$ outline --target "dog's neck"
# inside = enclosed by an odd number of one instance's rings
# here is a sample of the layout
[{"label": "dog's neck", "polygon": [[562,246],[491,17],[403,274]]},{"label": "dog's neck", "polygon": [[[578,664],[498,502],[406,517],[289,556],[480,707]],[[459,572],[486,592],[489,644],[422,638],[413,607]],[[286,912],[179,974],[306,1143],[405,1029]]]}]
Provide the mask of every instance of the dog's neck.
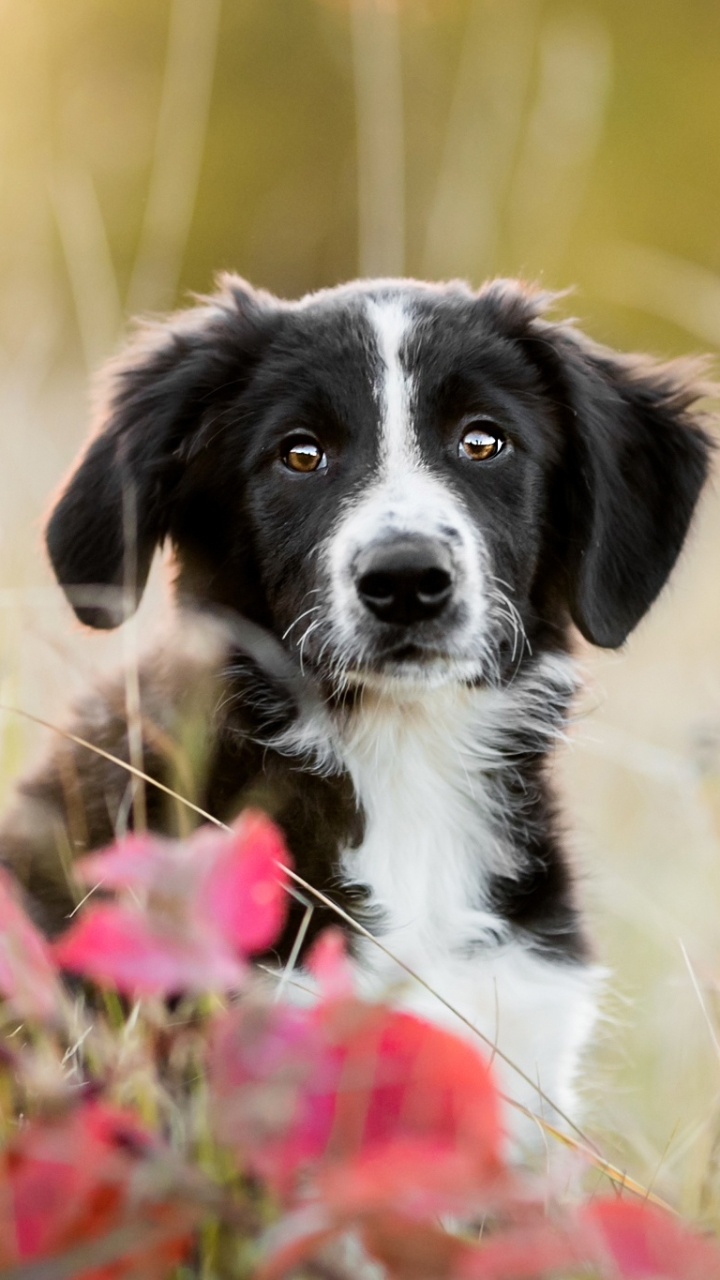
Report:
[{"label": "dog's neck", "polygon": [[460,950],[504,936],[507,924],[492,907],[492,882],[498,877],[513,879],[523,874],[528,857],[527,814],[509,795],[522,792],[523,764],[547,753],[561,729],[576,682],[570,661],[546,659],[510,688],[496,689],[443,686],[415,698],[369,692],[340,729],[338,749],[365,815],[367,833],[359,849],[345,852],[342,869],[349,880],[367,885],[389,929],[412,929],[421,947]]},{"label": "dog's neck", "polygon": [[349,701],[300,716],[273,746],[282,753],[303,758],[305,769],[350,778],[365,828],[359,845],[339,850],[339,873],[346,886],[363,886],[378,926],[387,934],[399,932],[412,949],[463,952],[502,941],[512,930],[514,908],[535,891],[537,878],[557,855],[554,846],[534,855],[547,804],[543,761],[561,734],[577,681],[573,662],[563,653],[528,662],[512,683],[500,688],[447,685],[434,688],[365,688]]},{"label": "dog's neck", "polygon": [[455,753],[456,771],[495,771],[514,767],[524,759],[547,754],[562,733],[569,707],[579,685],[576,663],[563,651],[527,660],[516,676],[504,685],[491,686],[454,683],[404,686],[400,681],[354,687],[349,697],[329,699],[304,709],[285,730],[273,738],[273,747],[281,753],[305,757],[309,768],[330,773],[352,769],[351,760],[355,758],[360,769],[363,757],[378,759],[384,743],[394,751],[438,752],[444,746]]},{"label": "dog's neck", "polygon": [[379,914],[384,934],[396,936],[407,959],[416,963],[419,953],[442,955],[502,934],[502,924],[490,908],[484,891],[490,872],[511,871],[512,857],[495,806],[494,788],[487,774],[481,720],[485,690],[440,688],[415,701],[401,701],[371,695],[344,726],[340,750],[365,818],[365,836],[359,848],[344,851],[341,871],[348,882],[367,886],[373,907]]}]

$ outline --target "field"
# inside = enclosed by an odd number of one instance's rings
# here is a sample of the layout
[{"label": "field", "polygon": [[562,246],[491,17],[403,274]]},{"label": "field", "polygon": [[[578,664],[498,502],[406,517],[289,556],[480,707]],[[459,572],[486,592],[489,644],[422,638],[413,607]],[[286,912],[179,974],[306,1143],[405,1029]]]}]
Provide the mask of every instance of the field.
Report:
[{"label": "field", "polygon": [[[560,287],[578,281],[577,294],[565,305],[603,340],[669,354],[714,350],[720,343],[720,259],[716,227],[720,24],[710,5],[671,3],[582,7],[511,2],[493,28],[491,4],[401,7],[407,102],[403,142],[392,58],[394,28],[367,25],[372,6],[355,5],[354,55],[340,6],[291,3],[283,26],[271,6],[226,4],[211,115],[206,122],[216,35],[184,2],[172,6],[175,44],[165,57],[166,3],[148,18],[138,4],[89,6],[73,0],[62,18],[46,3],[0,5],[4,153],[11,189],[0,217],[5,240],[0,251],[0,672],[2,704],[57,723],[94,672],[123,659],[124,635],[92,635],[81,630],[52,580],[42,549],[42,516],[85,435],[89,418],[89,375],[116,346],[129,310],[158,308],[210,283],[211,266],[234,265],[259,283],[292,293],[368,268],[438,275],[526,271]],[[601,964],[608,968],[606,1007],[586,1073],[587,1124],[606,1156],[692,1217],[720,1226],[720,492],[708,491],[696,527],[668,590],[622,653],[598,654],[578,645],[588,683],[567,743],[558,751],[557,774]],[[4,709],[0,718],[0,795],[6,804],[15,776],[41,753],[51,733]],[[178,262],[154,249],[142,191],[154,181],[159,211],[174,181],[186,192],[189,214],[164,228]],[[174,172],[153,156],[153,127],[163,84],[164,100],[180,112],[190,141]],[[158,563],[136,627],[140,645],[148,644],[167,611],[166,570]],[[462,157],[489,118],[495,121],[471,173]],[[354,99],[361,128],[358,173],[351,153]],[[392,158],[407,156],[407,186],[394,185]],[[234,152],[240,177],[222,175],[223,146]],[[372,143],[377,127],[392,155],[378,162]],[[275,100],[249,63],[264,58]],[[183,71],[190,47],[197,50],[191,87]],[[537,141],[538,129],[558,141],[551,155]],[[322,148],[312,138],[315,118],[325,121]],[[485,87],[483,101],[473,99],[474,69]],[[548,86],[560,80],[566,97],[554,100]],[[327,225],[327,206],[335,200],[338,223]],[[372,117],[380,93],[385,129]],[[383,65],[390,68],[380,88],[371,79]],[[565,109],[576,130],[558,127]],[[395,233],[405,216],[405,244]],[[164,278],[153,287],[152,263]]]}]

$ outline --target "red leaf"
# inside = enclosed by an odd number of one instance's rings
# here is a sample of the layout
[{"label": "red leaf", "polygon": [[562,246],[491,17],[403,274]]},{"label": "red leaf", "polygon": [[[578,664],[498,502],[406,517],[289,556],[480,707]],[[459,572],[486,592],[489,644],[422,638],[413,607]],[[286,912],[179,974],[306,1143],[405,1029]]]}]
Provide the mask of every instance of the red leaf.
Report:
[{"label": "red leaf", "polygon": [[265,1253],[253,1274],[253,1280],[284,1280],[289,1275],[293,1275],[304,1262],[315,1257],[321,1248],[338,1234],[339,1224],[327,1214],[323,1206],[313,1203],[286,1214],[265,1234],[264,1241]]},{"label": "red leaf", "polygon": [[390,1212],[382,1213],[378,1212],[362,1223],[360,1233],[363,1244],[372,1257],[382,1263],[389,1280],[458,1280],[460,1264],[469,1246],[434,1223],[422,1223]]},{"label": "red leaf", "polygon": [[247,974],[243,958],[272,944],[283,925],[286,908],[283,868],[290,862],[279,830],[262,814],[248,813],[229,833],[204,826],[186,842],[174,842],[150,836],[129,836],[109,850],[78,863],[78,873],[88,882],[133,890],[133,904],[91,905],[54,947],[59,964],[130,993],[172,994],[184,990],[237,989]]},{"label": "red leaf", "polygon": [[383,1264],[391,1280],[549,1280],[586,1261],[568,1235],[546,1220],[534,1226],[505,1229],[479,1245],[471,1244],[436,1225],[386,1212],[377,1212],[359,1226],[361,1238],[369,1253]]},{"label": "red leaf", "polygon": [[319,935],[306,959],[305,966],[315,980],[320,995],[327,1000],[339,999],[352,996],[354,989],[353,972],[347,953],[345,936],[339,928],[333,927],[326,929]]},{"label": "red leaf", "polygon": [[231,836],[220,841],[217,834],[205,827],[196,839],[198,850],[212,841],[217,842],[217,853],[203,887],[202,909],[228,942],[246,956],[267,949],[277,939],[285,920],[287,901],[282,868],[291,864],[280,830],[263,813],[250,811],[236,825]]},{"label": "red leaf", "polygon": [[389,1201],[415,1211],[434,1212],[480,1194],[500,1178],[498,1102],[488,1066],[472,1046],[446,1032],[404,1013],[350,999],[326,1003],[306,1010],[283,1007],[237,1010],[220,1023],[211,1055],[210,1080],[219,1139],[239,1147],[256,1169],[287,1194],[303,1172],[313,1174],[317,1193],[340,1214],[352,1214]]},{"label": "red leaf", "polygon": [[156,1158],[161,1150],[131,1114],[93,1101],[54,1121],[35,1121],[22,1130],[0,1158],[0,1180],[4,1193],[0,1206],[1,1257],[4,1264],[56,1255],[74,1246],[100,1240],[118,1226],[163,1222],[171,1231],[159,1244],[144,1246],[139,1228],[124,1260],[99,1268],[89,1268],[80,1273],[85,1280],[115,1280],[143,1263],[143,1275],[163,1274],[186,1253],[190,1239],[186,1205],[180,1210],[167,1203],[150,1203],[138,1193],[137,1173],[150,1158]]},{"label": "red leaf", "polygon": [[[259,1269],[256,1280],[278,1280],[317,1255],[320,1247],[352,1227],[370,1256],[382,1264],[388,1280],[543,1280],[577,1273],[577,1267],[586,1275],[586,1265],[598,1257],[592,1240],[584,1250],[571,1224],[564,1228],[546,1219],[533,1225],[505,1227],[478,1245],[443,1229],[439,1224],[395,1211],[394,1207],[377,1208],[355,1219],[327,1213],[327,1206],[312,1204],[286,1216],[267,1236],[268,1251]],[[593,1271],[594,1276],[620,1280],[614,1269],[612,1273]]]},{"label": "red leaf", "polygon": [[19,902],[11,876],[0,866],[0,995],[8,1001],[17,1017],[23,1019],[50,1021],[62,1014],[62,994],[55,967],[44,939],[25,913]]},{"label": "red leaf", "polygon": [[104,888],[150,890],[166,876],[174,877],[191,862],[187,855],[188,844],[169,840],[147,833],[143,834],[129,833],[113,845],[78,861],[75,865],[76,876],[86,884],[95,884]]},{"label": "red leaf", "polygon": [[299,1170],[319,1158],[326,1146],[332,1122],[337,1071],[336,1062],[325,1043],[314,1011],[286,1005],[260,1006],[245,1003],[218,1020],[211,1046],[208,1076],[217,1139],[235,1148],[254,1170],[277,1187],[290,1187]]},{"label": "red leaf", "polygon": [[86,912],[54,946],[54,952],[59,964],[69,971],[81,973],[102,985],[112,985],[129,994],[173,994],[178,992],[237,989],[242,985],[247,971],[244,963],[234,956],[221,939],[189,927],[181,934],[162,927],[163,922],[135,908],[117,904],[101,904]]},{"label": "red leaf", "polygon": [[680,1220],[641,1201],[614,1198],[595,1200],[581,1211],[581,1221],[596,1234],[605,1254],[609,1254],[613,1261],[615,1273],[627,1280],[708,1280],[712,1277],[720,1277],[720,1245],[715,1241],[699,1236]]},{"label": "red leaf", "polygon": [[547,1220],[529,1228],[521,1225],[491,1238],[476,1250],[467,1253],[457,1271],[456,1280],[532,1280],[582,1265],[595,1267],[598,1275],[614,1280],[709,1280],[720,1275],[720,1248],[716,1242],[699,1236],[679,1220],[639,1200],[613,1198],[594,1200],[559,1222]]},{"label": "red leaf", "polygon": [[[343,1052],[342,1092],[351,1098],[362,1097],[367,1102],[363,1138],[365,1144],[409,1135],[472,1143],[480,1165],[488,1161],[494,1166],[499,1139],[497,1097],[488,1065],[474,1047],[450,1033],[411,1014],[354,1000],[332,1002],[318,1008],[317,1014],[329,1043]],[[352,1149],[356,1128],[353,1108],[349,1133],[344,1134],[346,1149]]]},{"label": "red leaf", "polygon": [[568,1275],[570,1268],[582,1267],[584,1272],[587,1265],[596,1261],[596,1254],[591,1241],[584,1247],[576,1232],[562,1227],[548,1220],[529,1227],[519,1226],[499,1233],[478,1246],[467,1246],[458,1261],[452,1280],[549,1280],[550,1276]]}]

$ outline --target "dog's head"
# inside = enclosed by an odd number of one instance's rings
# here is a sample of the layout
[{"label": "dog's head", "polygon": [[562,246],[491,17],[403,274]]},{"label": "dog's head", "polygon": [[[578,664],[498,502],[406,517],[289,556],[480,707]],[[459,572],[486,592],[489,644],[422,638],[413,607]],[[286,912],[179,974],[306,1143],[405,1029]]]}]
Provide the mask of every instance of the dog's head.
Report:
[{"label": "dog's head", "polygon": [[[156,545],[171,538],[179,558],[179,592],[207,606],[236,611],[274,632],[315,673],[353,681],[473,681],[507,679],[530,647],[562,646],[569,619],[595,645],[618,647],[657,597],[680,551],[708,466],[709,444],[694,408],[704,389],[682,365],[661,366],[596,347],[571,326],[543,318],[545,298],[517,284],[497,281],[482,290],[399,281],[359,283],[312,295],[298,303],[284,303],[228,276],[218,294],[195,309],[148,331],[114,368],[100,428],[50,518],[47,539],[54,568],[82,620],[100,628],[118,624],[128,597],[139,599]],[[106,592],[88,604],[88,588]]]}]

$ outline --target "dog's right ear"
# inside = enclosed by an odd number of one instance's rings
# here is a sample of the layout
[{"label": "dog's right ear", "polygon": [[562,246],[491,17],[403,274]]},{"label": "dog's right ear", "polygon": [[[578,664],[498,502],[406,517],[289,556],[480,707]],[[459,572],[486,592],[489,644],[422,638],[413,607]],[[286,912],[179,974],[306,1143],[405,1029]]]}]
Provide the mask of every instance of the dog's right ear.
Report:
[{"label": "dog's right ear", "polygon": [[45,537],[53,568],[81,621],[98,628],[116,627],[140,600],[155,549],[167,534],[175,484],[183,467],[178,454],[211,410],[214,396],[223,388],[241,390],[260,357],[278,319],[281,304],[271,296],[256,291],[235,276],[223,277],[220,291],[194,309],[145,328],[136,342],[109,367],[108,389],[100,414],[97,432],[51,514]]}]

